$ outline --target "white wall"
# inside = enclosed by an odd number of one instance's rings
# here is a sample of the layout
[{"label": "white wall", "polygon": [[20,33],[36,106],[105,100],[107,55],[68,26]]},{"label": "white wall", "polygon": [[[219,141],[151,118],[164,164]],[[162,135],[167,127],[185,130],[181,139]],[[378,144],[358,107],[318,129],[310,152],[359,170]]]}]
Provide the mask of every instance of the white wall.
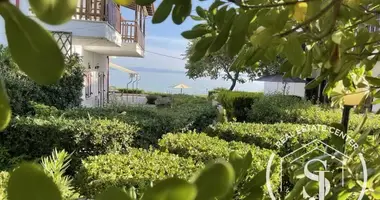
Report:
[{"label": "white wall", "polygon": [[[305,83],[288,83],[286,84],[285,93],[287,95],[294,95],[299,96],[303,98],[305,97]],[[281,82],[264,82],[264,94],[283,93],[285,84],[284,84]]]},{"label": "white wall", "polygon": [[[91,81],[89,84],[85,78],[84,83],[85,86],[82,91],[82,105],[88,107],[98,106],[101,96],[103,95],[104,102],[106,99],[108,84],[107,80],[108,76],[107,71],[108,73],[108,60],[106,55],[101,55],[94,52],[87,51],[83,49],[83,46],[77,45],[73,45],[73,52],[79,54],[82,58],[83,64],[85,68],[87,76],[91,76]],[[105,77],[104,78],[104,91],[100,91],[101,95],[99,92],[99,76],[98,78],[99,73],[104,73]],[[86,97],[86,86],[91,83],[91,90],[92,94],[88,97]],[[99,66],[99,68],[95,69],[96,66]]]}]

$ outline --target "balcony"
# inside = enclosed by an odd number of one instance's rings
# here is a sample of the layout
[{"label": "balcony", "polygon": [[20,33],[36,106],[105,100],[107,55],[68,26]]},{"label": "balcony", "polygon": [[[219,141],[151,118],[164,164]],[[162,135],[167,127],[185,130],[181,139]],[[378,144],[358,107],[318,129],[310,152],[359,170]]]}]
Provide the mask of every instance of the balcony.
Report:
[{"label": "balcony", "polygon": [[82,45],[84,49],[111,56],[122,56],[143,57],[144,55],[145,43],[145,17],[149,15],[153,15],[154,10],[153,6],[144,6],[144,7],[133,4],[127,7],[130,10],[134,10],[134,20],[127,20],[122,18],[120,6],[116,4],[111,0],[79,0],[76,13],[73,16],[72,20],[65,24],[58,26],[50,26],[45,23],[45,27],[52,31],[60,31],[71,32],[73,36],[73,45]]}]

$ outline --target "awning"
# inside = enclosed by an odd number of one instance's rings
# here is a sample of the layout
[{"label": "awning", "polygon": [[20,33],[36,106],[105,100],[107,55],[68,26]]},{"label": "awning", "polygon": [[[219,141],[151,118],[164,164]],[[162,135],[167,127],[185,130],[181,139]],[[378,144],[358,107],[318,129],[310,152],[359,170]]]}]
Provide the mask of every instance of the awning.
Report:
[{"label": "awning", "polygon": [[115,64],[110,62],[109,65],[110,68],[116,69],[121,71],[124,72],[131,74],[137,74],[139,73],[132,70],[126,68]]}]

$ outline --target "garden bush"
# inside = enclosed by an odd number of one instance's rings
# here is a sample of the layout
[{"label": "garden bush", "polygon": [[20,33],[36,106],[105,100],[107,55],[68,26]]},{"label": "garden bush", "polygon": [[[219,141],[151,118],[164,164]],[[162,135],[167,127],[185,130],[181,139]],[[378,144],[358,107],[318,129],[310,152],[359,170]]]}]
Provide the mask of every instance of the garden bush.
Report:
[{"label": "garden bush", "polygon": [[[315,124],[330,125],[334,123],[341,123],[342,115],[342,109],[335,109],[324,106],[317,105],[313,105],[309,102],[290,96],[278,95],[267,95],[258,101],[253,105],[248,118],[248,122],[265,123],[282,123]],[[368,119],[364,127],[366,129],[373,129],[375,130],[380,128],[380,116],[369,112]],[[349,129],[353,130],[362,122],[363,114],[357,114],[352,110],[349,121]]]},{"label": "garden bush", "polygon": [[297,112],[298,110],[312,106],[311,103],[301,100],[292,96],[282,95],[277,94],[273,95],[266,95],[264,96],[253,104],[252,105],[248,115],[248,122],[266,123],[289,122],[295,122],[298,117]]},{"label": "garden bush", "polygon": [[[196,130],[200,131],[212,124],[217,114],[216,108],[209,102],[203,98],[200,99],[196,98],[188,98],[184,99],[183,95],[178,97],[173,97],[174,99],[172,108],[159,108],[139,106],[118,106],[102,108],[80,108],[67,110],[60,113],[63,117],[70,119],[80,119],[92,117],[92,118],[109,119],[117,119],[123,122],[135,125],[140,128],[137,140],[135,143],[137,147],[147,147],[150,145],[156,145],[159,138],[164,134],[168,132],[179,132],[189,130]],[[176,100],[178,104],[175,103]]]},{"label": "garden bush", "polygon": [[117,91],[121,93],[137,94],[141,94],[145,92],[144,91],[140,89],[135,89],[127,88],[129,89],[125,88],[117,88]]},{"label": "garden bush", "polygon": [[125,152],[131,146],[139,128],[116,120],[102,120],[98,119],[88,120],[72,120],[56,118],[38,118],[23,117],[13,119],[10,125],[0,136],[1,147],[5,148],[12,157],[16,157],[20,156],[27,160],[39,159],[39,158],[50,154],[55,147],[59,150],[63,149],[70,153],[74,151],[73,158],[73,166],[76,166],[78,159],[93,155],[103,154],[113,152]]},{"label": "garden bush", "polygon": [[[243,188],[245,184],[250,182],[250,181],[257,173],[266,168],[268,160],[274,151],[261,148],[241,142],[234,142],[236,141],[228,142],[216,137],[212,137],[208,136],[204,133],[186,132],[188,133],[169,133],[163,136],[159,143],[161,151],[166,151],[180,156],[193,158],[195,161],[205,163],[221,158],[228,159],[230,152],[234,151],[240,155],[244,155],[248,152],[251,151],[253,159],[252,164],[247,175],[239,187]],[[278,166],[276,166],[274,175],[272,175],[271,182],[276,187],[279,185]],[[239,196],[239,189],[238,190],[238,194],[234,194]],[[280,158],[276,156],[275,159]]]},{"label": "garden bush", "polygon": [[57,83],[49,85],[40,85],[36,83],[19,70],[17,65],[13,61],[8,52],[9,51],[7,47],[0,46],[0,54],[6,62],[0,66],[0,73],[4,81],[9,96],[13,114],[22,115],[28,114],[34,111],[29,101],[33,101],[47,105],[54,106],[59,109],[65,109],[75,107],[80,105],[82,100],[83,78],[83,66],[81,65],[81,61],[77,55],[73,55],[66,60],[66,69],[62,78]]},{"label": "garden bush", "polygon": [[263,93],[246,92],[228,91],[222,90],[224,91],[219,91],[217,95],[217,101],[226,109],[228,117],[231,120],[235,118],[236,118],[237,121],[242,122],[247,121],[247,118],[253,104],[257,101],[263,97]]},{"label": "garden bush", "polygon": [[81,194],[88,198],[93,198],[95,194],[97,194],[112,186],[120,187],[120,188],[133,186],[137,188],[137,191],[141,191],[150,186],[150,181],[155,182],[170,177],[189,178],[192,174],[204,165],[194,163],[192,159],[188,158],[182,158],[176,155],[157,151],[150,151],[138,149],[132,149],[126,154],[121,155],[115,154],[111,154],[95,156],[90,157],[84,160],[82,167],[75,178],[75,183]]},{"label": "garden bush", "polygon": [[[207,128],[205,131],[209,136],[215,137],[215,136],[227,141],[239,141],[256,145],[256,146],[273,150],[278,150],[280,155],[284,155],[299,148],[303,144],[313,141],[314,139],[323,140],[329,139],[330,133],[329,126],[319,125],[297,124],[284,123],[272,124],[239,123],[218,123]],[[285,135],[296,135],[293,137],[284,144],[279,146],[278,141],[285,138]]]},{"label": "garden bush", "polygon": [[253,145],[248,144],[241,142],[236,142],[234,141],[230,142],[220,139],[216,137],[210,137],[204,133],[188,132],[186,133],[169,133],[163,136],[163,137],[159,142],[160,149],[163,151],[167,151],[171,153],[179,155],[183,157],[190,157],[197,161],[201,162],[206,163],[215,159],[220,158],[228,159],[229,155],[231,151],[235,151],[240,154],[243,155],[250,150],[256,160],[252,162],[255,164],[254,170],[262,170],[270,156],[274,151],[269,150],[265,149],[261,149]]},{"label": "garden bush", "polygon": [[155,105],[155,101],[160,97],[156,95],[148,95],[146,96],[147,102],[147,104],[151,105]]}]

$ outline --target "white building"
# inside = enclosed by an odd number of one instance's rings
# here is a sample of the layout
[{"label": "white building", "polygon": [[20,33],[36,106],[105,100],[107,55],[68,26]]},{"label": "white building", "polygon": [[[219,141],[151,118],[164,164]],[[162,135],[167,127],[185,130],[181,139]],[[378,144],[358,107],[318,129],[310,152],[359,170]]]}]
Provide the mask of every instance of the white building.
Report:
[{"label": "white building", "polygon": [[[140,6],[133,4],[129,6],[127,10],[134,14],[134,19],[124,19],[121,14],[121,8],[110,0],[78,0],[77,12],[70,21],[62,25],[54,26],[40,22],[32,13],[29,4],[28,0],[9,0],[14,4],[19,7],[22,12],[39,22],[48,30],[52,32],[61,48],[63,53],[68,54],[77,53],[82,57],[83,63],[86,68],[82,102],[83,106],[102,106],[108,100],[109,76],[109,56],[132,57],[144,57],[145,41],[145,17],[154,15],[154,6]],[[4,22],[1,18],[0,24],[3,28],[0,31],[0,43],[7,45]]]},{"label": "white building", "polygon": [[299,78],[287,78],[283,79],[282,74],[277,74],[279,75],[272,75],[260,77],[257,81],[262,81],[264,84],[264,94],[269,94],[280,93],[286,95],[291,95],[298,96],[302,98],[306,97],[305,96],[305,83],[307,82]]}]

